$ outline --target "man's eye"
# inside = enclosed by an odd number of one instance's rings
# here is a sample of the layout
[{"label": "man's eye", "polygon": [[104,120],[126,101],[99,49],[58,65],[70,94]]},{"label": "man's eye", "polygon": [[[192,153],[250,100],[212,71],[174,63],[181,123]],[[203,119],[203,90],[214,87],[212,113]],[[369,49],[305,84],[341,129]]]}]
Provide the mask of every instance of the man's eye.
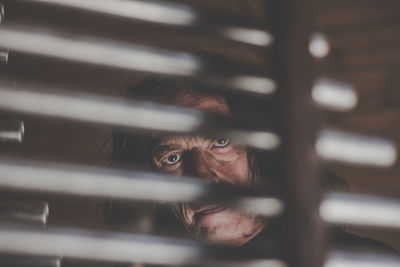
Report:
[{"label": "man's eye", "polygon": [[180,161],[181,159],[181,155],[177,154],[172,154],[170,155],[163,160],[164,163],[168,165],[173,165]]},{"label": "man's eye", "polygon": [[221,148],[227,146],[230,142],[230,140],[226,138],[218,138],[214,140],[214,144],[212,144],[216,147],[217,147]]}]

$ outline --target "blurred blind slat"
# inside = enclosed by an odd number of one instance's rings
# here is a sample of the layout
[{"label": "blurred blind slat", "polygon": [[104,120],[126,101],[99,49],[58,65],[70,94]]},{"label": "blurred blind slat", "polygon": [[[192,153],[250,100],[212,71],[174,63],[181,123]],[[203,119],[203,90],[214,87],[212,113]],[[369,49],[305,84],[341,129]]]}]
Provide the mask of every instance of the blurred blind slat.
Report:
[{"label": "blurred blind slat", "polygon": [[70,92],[33,91],[15,88],[10,88],[6,86],[0,86],[0,92],[2,96],[0,99],[0,108],[6,110],[20,112],[27,114],[37,115],[74,120],[138,130],[150,130],[162,132],[189,133],[206,133],[225,136],[246,145],[262,149],[272,150],[277,148],[280,143],[280,138],[275,133],[267,131],[254,131],[237,128],[233,128],[229,129],[231,126],[228,118],[216,120],[211,119],[201,112],[182,108],[126,100],[118,98],[108,97],[102,97],[98,95],[88,95]]},{"label": "blurred blind slat", "polygon": [[378,227],[385,227],[397,229],[400,229],[400,200],[392,199],[383,197],[363,195],[336,193],[331,193],[326,195],[320,206],[320,211],[322,218],[331,223],[342,223],[356,225]]},{"label": "blurred blind slat", "polygon": [[2,201],[0,204],[0,221],[4,222],[15,223],[27,223],[45,225],[47,221],[49,213],[49,208],[48,203],[44,202],[24,201],[26,202],[16,201]]},{"label": "blurred blind slat", "polygon": [[129,171],[113,170],[101,168],[92,168],[80,166],[45,163],[36,163],[2,159],[0,163],[0,185],[7,188],[38,191],[42,192],[63,193],[69,195],[92,197],[103,197],[125,199],[137,201],[184,202],[218,201],[249,212],[265,216],[275,216],[281,213],[284,208],[283,203],[275,197],[243,192],[241,197],[238,190],[214,188],[205,181],[192,178],[182,178],[170,177],[160,174]]},{"label": "blurred blind slat", "polygon": [[282,261],[272,258],[250,259],[255,256],[251,254],[238,253],[232,262],[232,253],[237,253],[236,249],[223,249],[201,246],[197,243],[188,240],[153,236],[125,234],[111,233],[102,233],[90,231],[82,231],[71,229],[65,229],[49,228],[45,230],[41,229],[15,227],[11,228],[5,226],[0,228],[0,251],[2,252],[23,254],[27,252],[33,255],[63,255],[67,257],[96,260],[119,262],[139,262],[152,264],[171,265],[195,265],[200,263],[204,266],[231,266],[230,263],[236,266],[235,260],[240,260],[241,266],[255,266],[284,267],[286,266]]}]

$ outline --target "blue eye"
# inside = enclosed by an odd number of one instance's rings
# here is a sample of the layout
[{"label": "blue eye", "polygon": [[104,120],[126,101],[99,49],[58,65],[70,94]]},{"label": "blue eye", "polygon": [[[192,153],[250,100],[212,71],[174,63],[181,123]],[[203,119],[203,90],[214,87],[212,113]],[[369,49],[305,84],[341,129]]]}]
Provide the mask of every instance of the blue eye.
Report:
[{"label": "blue eye", "polygon": [[230,140],[226,138],[218,138],[216,139],[215,139],[213,144],[214,146],[219,148],[226,147],[230,142]]},{"label": "blue eye", "polygon": [[164,163],[169,165],[173,165],[180,161],[182,157],[180,156],[182,155],[176,154],[170,154],[170,155],[166,157],[163,161]]}]

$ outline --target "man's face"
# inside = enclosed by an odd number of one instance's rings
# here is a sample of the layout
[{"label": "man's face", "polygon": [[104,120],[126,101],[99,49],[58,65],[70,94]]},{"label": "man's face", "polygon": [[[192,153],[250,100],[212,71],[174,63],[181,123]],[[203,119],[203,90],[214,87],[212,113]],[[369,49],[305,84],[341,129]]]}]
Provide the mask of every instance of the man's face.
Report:
[{"label": "man's face", "polygon": [[[160,171],[180,175],[200,177],[207,180],[211,183],[226,183],[238,186],[250,186],[259,183],[259,177],[251,172],[247,149],[231,142],[225,138],[212,139],[198,136],[167,136],[159,138],[153,153],[153,159],[156,166]],[[205,205],[201,206],[182,204],[173,207],[174,213],[197,239],[210,243],[237,246],[245,244],[266,227],[266,221],[260,218],[215,205]],[[224,99],[206,95],[201,95],[193,92],[189,92],[176,97],[173,104],[230,116],[230,111]]]}]

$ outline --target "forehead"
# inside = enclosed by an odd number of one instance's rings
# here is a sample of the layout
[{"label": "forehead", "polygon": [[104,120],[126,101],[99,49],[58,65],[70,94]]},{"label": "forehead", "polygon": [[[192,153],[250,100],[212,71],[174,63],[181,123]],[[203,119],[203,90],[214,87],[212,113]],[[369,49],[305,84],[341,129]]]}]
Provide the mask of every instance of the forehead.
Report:
[{"label": "forehead", "polygon": [[220,114],[225,115],[230,115],[230,111],[226,99],[221,96],[218,96],[201,93],[191,90],[183,90],[171,99],[172,103],[171,104],[183,107],[186,107],[203,111],[207,112]]},{"label": "forehead", "polygon": [[[231,113],[225,97],[201,93],[191,90],[185,90],[180,92],[170,99],[170,104],[194,109],[216,114],[225,115],[229,116]],[[168,135],[166,136],[158,136],[156,144],[160,145],[164,145],[174,143],[190,142],[197,143],[204,143],[202,142],[208,138],[197,136]]]}]

